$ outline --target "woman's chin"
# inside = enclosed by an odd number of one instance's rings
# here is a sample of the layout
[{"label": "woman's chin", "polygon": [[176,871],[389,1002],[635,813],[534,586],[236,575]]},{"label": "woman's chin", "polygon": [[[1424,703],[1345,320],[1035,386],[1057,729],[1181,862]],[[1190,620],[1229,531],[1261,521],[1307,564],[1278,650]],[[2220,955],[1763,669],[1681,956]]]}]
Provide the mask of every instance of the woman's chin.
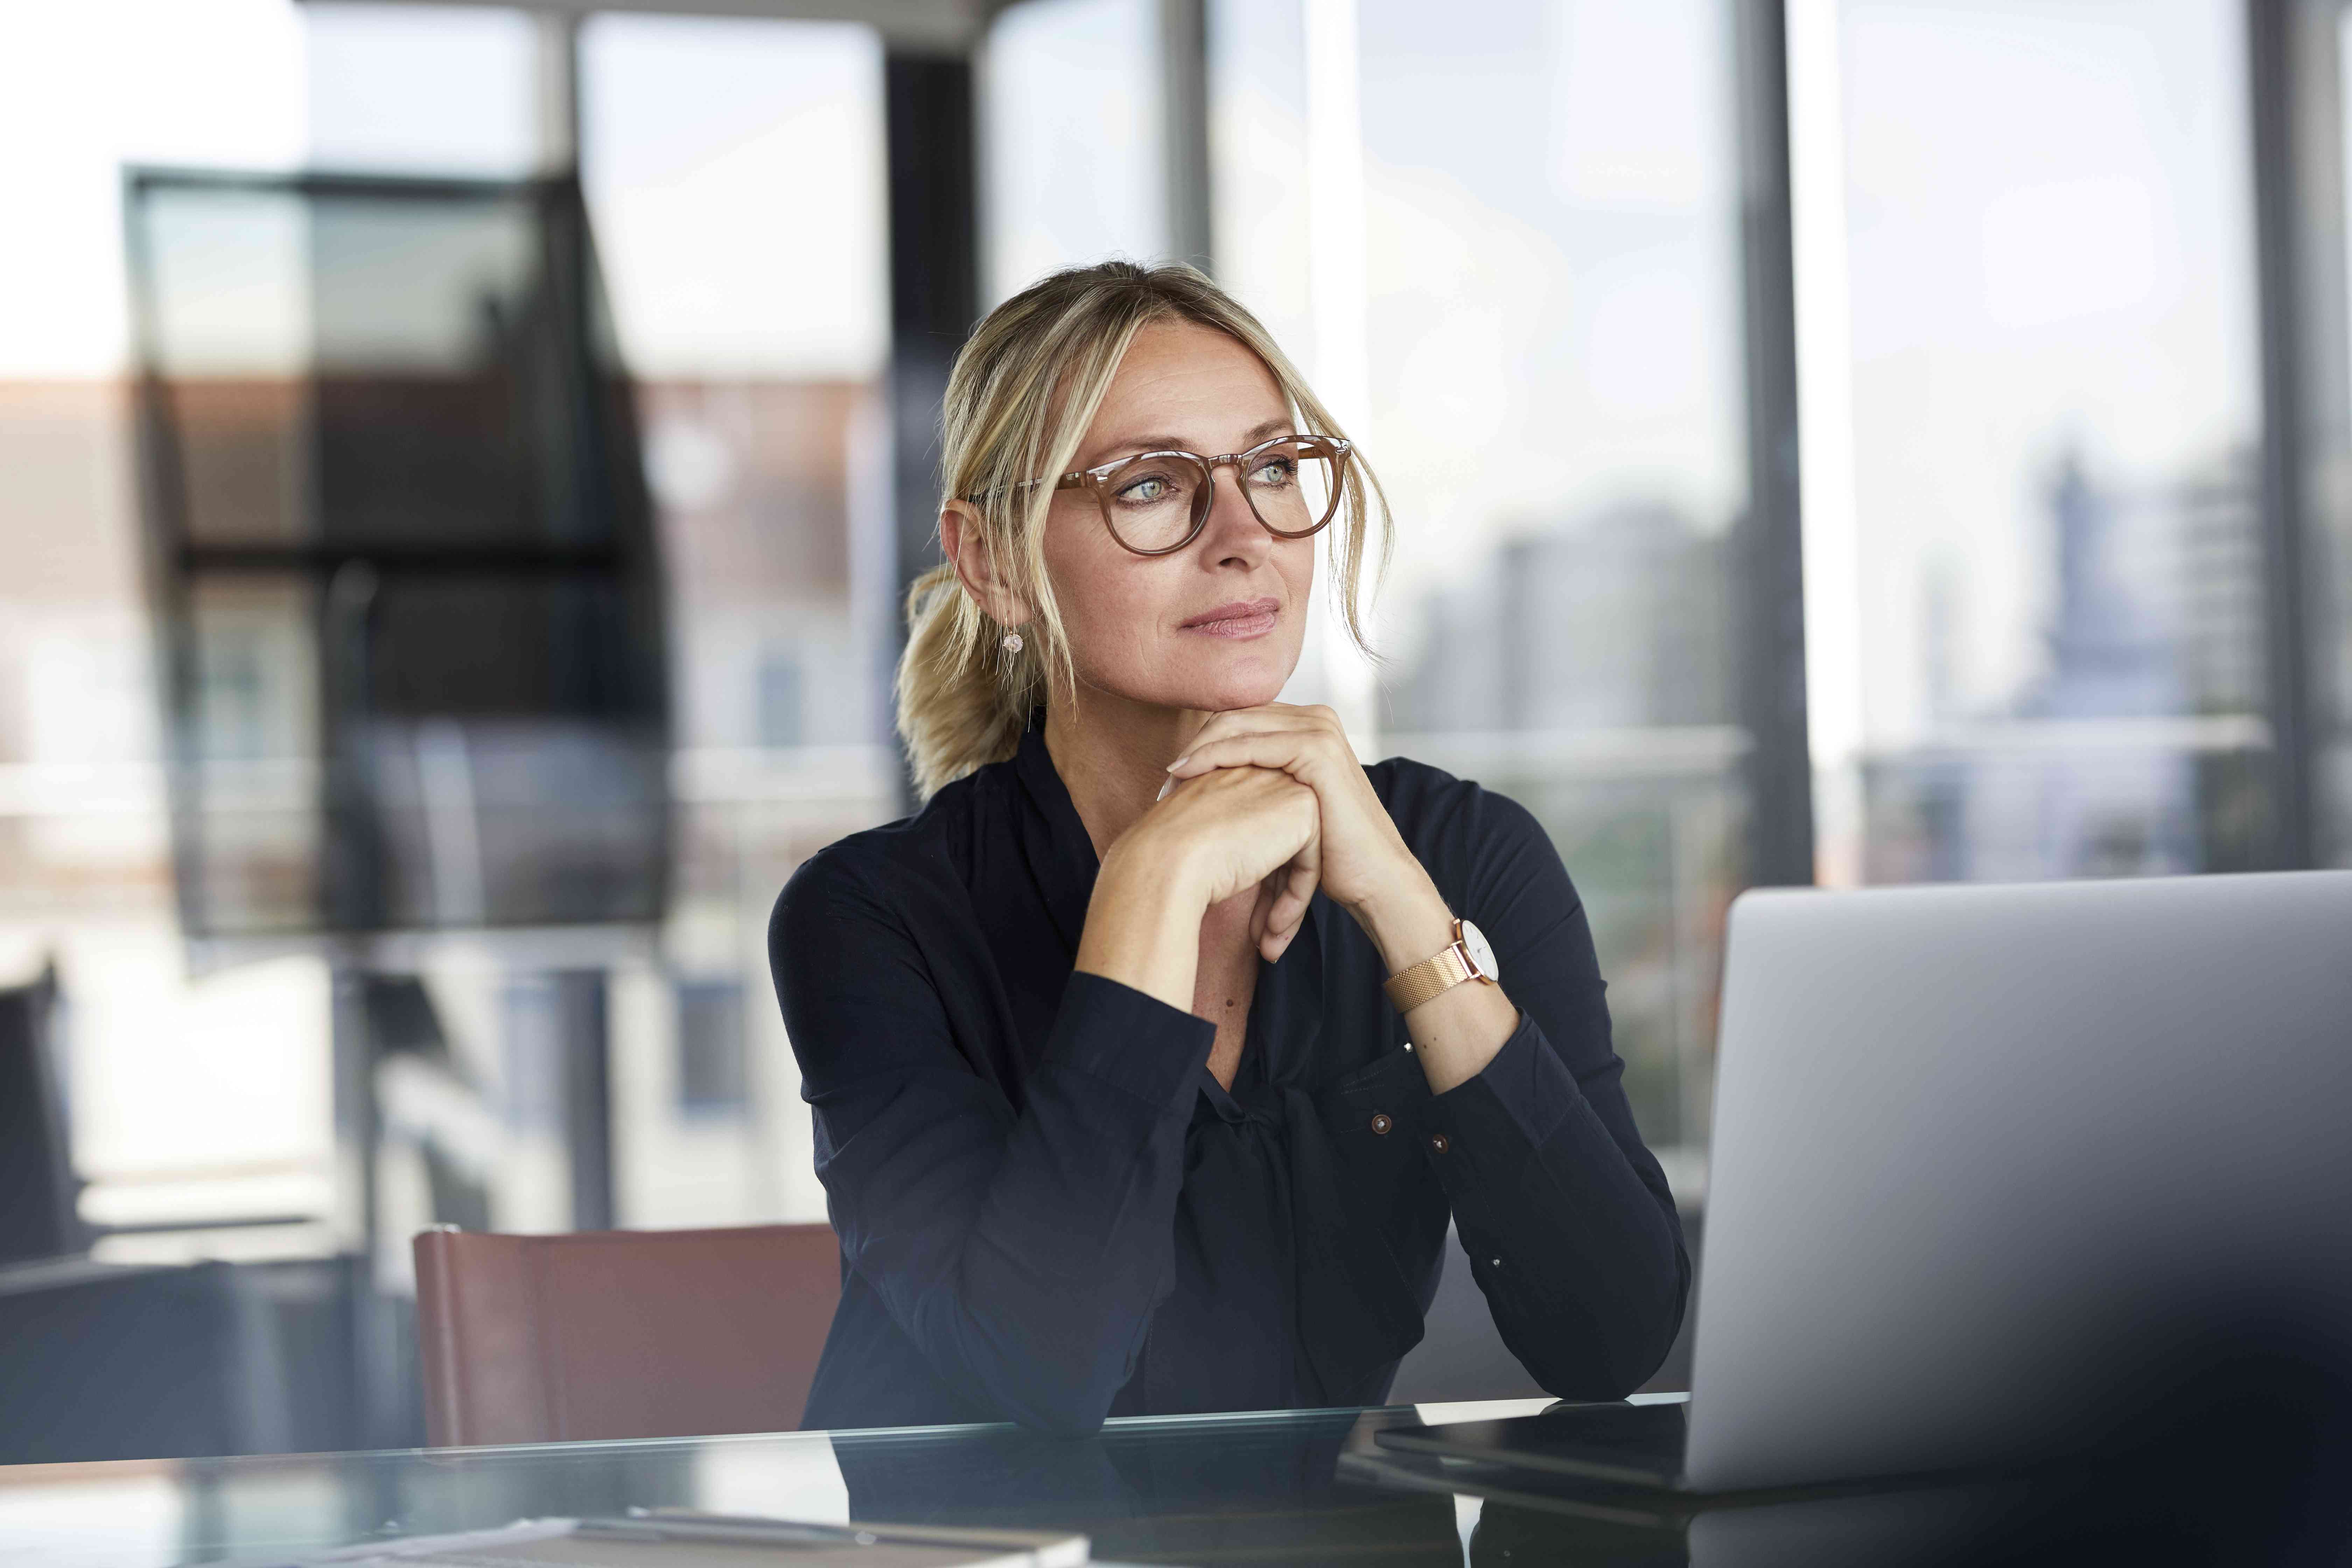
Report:
[{"label": "woman's chin", "polygon": [[1162,664],[1124,691],[1129,698],[1160,707],[1214,712],[1255,707],[1276,701],[1298,662],[1299,649],[1261,647],[1214,650],[1208,658],[1192,648],[1170,648]]},{"label": "woman's chin", "polygon": [[1185,699],[1171,705],[1200,711],[1221,712],[1259,706],[1277,701],[1286,679],[1204,683]]}]

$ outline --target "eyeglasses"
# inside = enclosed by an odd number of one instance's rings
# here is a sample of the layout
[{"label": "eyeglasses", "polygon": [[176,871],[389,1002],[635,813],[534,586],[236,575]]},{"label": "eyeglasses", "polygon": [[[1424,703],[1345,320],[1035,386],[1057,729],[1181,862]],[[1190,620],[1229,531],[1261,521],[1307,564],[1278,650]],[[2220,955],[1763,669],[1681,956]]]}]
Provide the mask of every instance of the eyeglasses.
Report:
[{"label": "eyeglasses", "polygon": [[1259,523],[1279,538],[1292,539],[1310,536],[1327,525],[1338,512],[1352,444],[1343,439],[1314,435],[1276,437],[1242,453],[1213,457],[1177,450],[1148,452],[1061,477],[1055,489],[1090,490],[1115,541],[1134,553],[1155,557],[1182,549],[1202,532],[1213,506],[1214,470],[1232,465],[1241,492]]}]

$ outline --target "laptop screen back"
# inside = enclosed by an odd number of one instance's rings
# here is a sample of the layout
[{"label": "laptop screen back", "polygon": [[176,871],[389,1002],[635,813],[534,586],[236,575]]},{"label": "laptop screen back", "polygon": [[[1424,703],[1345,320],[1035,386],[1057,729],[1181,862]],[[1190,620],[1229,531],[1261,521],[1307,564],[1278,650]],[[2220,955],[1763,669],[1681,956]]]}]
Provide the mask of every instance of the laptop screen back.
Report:
[{"label": "laptop screen back", "polygon": [[2230,1315],[2341,1297],[2352,1232],[2352,873],[2320,872],[2005,887],[1748,892],[1731,911],[1691,1409],[1688,1479],[1707,1490],[1944,1468],[2067,1447],[2109,1412],[2132,1369],[2133,1337],[2181,1312]]}]

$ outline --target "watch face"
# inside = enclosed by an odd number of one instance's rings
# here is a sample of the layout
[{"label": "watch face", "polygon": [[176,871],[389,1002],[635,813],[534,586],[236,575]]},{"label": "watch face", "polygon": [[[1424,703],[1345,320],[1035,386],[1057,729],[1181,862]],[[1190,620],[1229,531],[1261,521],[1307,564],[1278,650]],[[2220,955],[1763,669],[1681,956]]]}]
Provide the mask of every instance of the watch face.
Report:
[{"label": "watch face", "polygon": [[1465,920],[1460,922],[1461,942],[1480,976],[1489,980],[1497,980],[1499,976],[1496,960],[1491,948],[1484,935],[1475,924]]}]

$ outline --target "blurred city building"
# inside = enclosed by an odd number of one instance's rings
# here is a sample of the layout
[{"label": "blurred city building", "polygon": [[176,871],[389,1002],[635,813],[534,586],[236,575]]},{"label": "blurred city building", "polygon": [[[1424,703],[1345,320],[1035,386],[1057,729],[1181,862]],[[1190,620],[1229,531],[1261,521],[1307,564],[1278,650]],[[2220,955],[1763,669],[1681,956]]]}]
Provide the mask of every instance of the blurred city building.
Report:
[{"label": "blurred city building", "polygon": [[1570,868],[1606,958],[1616,1037],[1640,1124],[1673,1155],[1704,1146],[1722,914],[1744,877],[1739,764],[1748,742],[1733,714],[1728,546],[1664,503],[1616,506],[1550,529],[1505,538],[1468,581],[1426,596],[1419,650],[1387,682],[1396,733],[1383,736],[1384,748],[1432,760],[1504,791],[1538,813]]},{"label": "blurred city building", "polygon": [[[2100,489],[2086,473],[2080,453],[2068,452],[2047,485],[2055,596],[2045,662],[2003,711],[1975,715],[1944,707],[1916,750],[1874,758],[1869,774],[1872,881],[2177,874],[2259,867],[2267,836],[2263,764],[2261,595],[2257,493],[2252,461],[2240,456],[2182,482],[2135,494]],[[1930,691],[1948,694],[1956,681],[1944,667],[1958,589],[1948,580],[1934,587],[1945,598],[1927,617]]]}]

